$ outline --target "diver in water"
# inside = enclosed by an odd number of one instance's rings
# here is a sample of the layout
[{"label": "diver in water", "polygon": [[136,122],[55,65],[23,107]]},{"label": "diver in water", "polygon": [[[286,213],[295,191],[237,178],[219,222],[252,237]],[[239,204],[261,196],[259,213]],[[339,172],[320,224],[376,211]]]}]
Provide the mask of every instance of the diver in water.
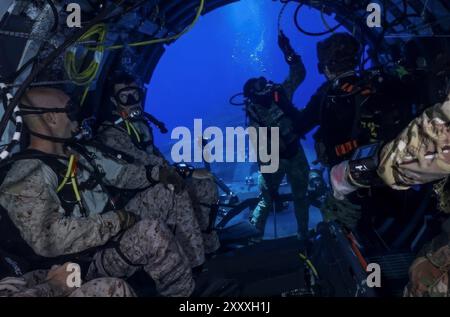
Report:
[{"label": "diver in water", "polygon": [[[381,70],[369,70],[361,74],[356,71],[361,59],[361,45],[353,36],[347,33],[337,33],[318,43],[317,48],[319,63],[319,71],[326,76],[327,80],[316,92],[303,110],[296,113],[295,130],[298,135],[303,136],[318,126],[320,126],[314,136],[318,162],[329,168],[352,157],[357,149],[362,146],[388,140],[396,136],[412,117],[410,98],[399,79]],[[349,196],[349,201],[339,201],[333,196],[328,197],[322,210],[326,217],[336,215],[338,219],[349,228],[355,228],[360,218],[361,204],[373,210],[370,197],[371,193],[360,192],[359,195]]]},{"label": "diver in water", "polygon": [[248,117],[249,126],[255,127],[257,131],[259,127],[279,128],[280,134],[280,165],[278,171],[274,173],[261,173],[259,177],[259,184],[261,192],[261,199],[251,216],[250,222],[260,232],[255,241],[259,241],[263,238],[266,221],[269,214],[275,206],[282,205],[278,198],[278,189],[285,175],[291,186],[298,229],[298,239],[307,240],[309,215],[306,196],[308,185],[309,166],[303,149],[299,143],[301,137],[294,132],[294,123],[290,114],[296,110],[291,101],[295,92],[306,76],[306,71],[301,58],[293,49],[288,38],[281,32],[279,36],[279,45],[290,68],[289,77],[281,84],[274,84],[263,77],[250,79],[244,86],[244,96],[246,100],[245,110]]}]

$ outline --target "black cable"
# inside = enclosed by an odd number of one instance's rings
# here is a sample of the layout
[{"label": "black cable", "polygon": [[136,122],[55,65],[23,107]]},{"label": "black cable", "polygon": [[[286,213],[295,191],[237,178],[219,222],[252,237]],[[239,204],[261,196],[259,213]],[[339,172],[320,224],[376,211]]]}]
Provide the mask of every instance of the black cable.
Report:
[{"label": "black cable", "polygon": [[310,32],[303,29],[300,25],[298,20],[298,16],[301,9],[303,5],[303,3],[300,3],[295,12],[294,17],[294,22],[297,29],[302,33],[309,36],[323,36],[332,33],[338,29],[341,25],[340,23],[334,27],[325,31],[321,32]]},{"label": "black cable", "polygon": [[[105,7],[96,18],[93,19],[89,24],[84,27],[79,29],[72,34],[62,45],[57,48],[44,59],[30,74],[24,81],[21,86],[17,91],[14,97],[11,101],[8,106],[5,110],[4,114],[0,122],[0,137],[4,134],[9,120],[16,106],[19,102],[28,87],[33,81],[40,73],[44,69],[54,61],[58,56],[64,52],[78,40],[88,30],[95,25],[105,20],[110,10]],[[122,0],[118,5],[119,5],[124,1]]]},{"label": "black cable", "polygon": [[[5,89],[6,90],[1,90],[2,103],[3,105],[4,111],[6,110],[8,103],[7,90]],[[10,118],[10,120],[14,125],[15,121],[12,115]]]},{"label": "black cable", "polygon": [[53,13],[54,18],[54,22],[53,26],[51,30],[51,34],[52,33],[56,32],[59,24],[59,14],[57,9],[53,1],[51,0],[46,0],[46,1],[50,6]]},{"label": "black cable", "polygon": [[132,6],[124,10],[124,12],[121,12],[107,18],[107,20],[112,20],[118,17],[126,14],[136,9],[140,6],[144,4],[144,3],[148,1],[149,0],[142,0]]},{"label": "black cable", "polygon": [[238,93],[236,94],[231,97],[230,96],[229,102],[231,105],[236,106],[241,106],[245,105],[245,101],[243,102],[235,102],[235,100],[237,97],[244,96],[244,94],[242,93]]},{"label": "black cable", "polygon": [[13,73],[1,79],[3,81],[6,83],[13,83],[22,72],[26,69],[33,63],[37,60],[37,55],[30,59],[17,70]]}]

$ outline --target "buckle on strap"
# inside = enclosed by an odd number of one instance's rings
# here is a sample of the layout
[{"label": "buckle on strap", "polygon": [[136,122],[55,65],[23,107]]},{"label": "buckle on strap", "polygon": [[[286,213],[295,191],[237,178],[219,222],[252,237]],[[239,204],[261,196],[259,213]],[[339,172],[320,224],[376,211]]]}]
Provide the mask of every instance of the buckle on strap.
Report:
[{"label": "buckle on strap", "polygon": [[358,143],[356,140],[352,140],[345,143],[335,146],[335,152],[338,157],[344,156],[349,153],[358,148]]}]

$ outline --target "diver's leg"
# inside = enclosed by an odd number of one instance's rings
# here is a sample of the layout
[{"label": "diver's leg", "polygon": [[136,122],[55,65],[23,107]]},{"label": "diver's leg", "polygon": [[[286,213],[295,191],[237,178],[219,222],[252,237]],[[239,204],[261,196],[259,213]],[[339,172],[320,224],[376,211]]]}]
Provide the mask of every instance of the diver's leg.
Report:
[{"label": "diver's leg", "polygon": [[286,170],[288,182],[290,183],[292,191],[295,214],[297,221],[299,238],[307,238],[309,219],[309,205],[307,199],[308,180],[309,170],[309,165],[304,152],[301,148],[299,152],[294,158],[290,159]]},{"label": "diver's leg", "polygon": [[253,212],[251,216],[250,221],[261,234],[264,235],[265,226],[267,218],[269,214],[273,209],[273,193],[277,191],[282,180],[285,174],[282,161],[280,163],[280,167],[278,171],[272,174],[267,174],[263,177],[260,173],[258,180],[259,186],[261,193],[261,197],[259,202],[257,206]]}]

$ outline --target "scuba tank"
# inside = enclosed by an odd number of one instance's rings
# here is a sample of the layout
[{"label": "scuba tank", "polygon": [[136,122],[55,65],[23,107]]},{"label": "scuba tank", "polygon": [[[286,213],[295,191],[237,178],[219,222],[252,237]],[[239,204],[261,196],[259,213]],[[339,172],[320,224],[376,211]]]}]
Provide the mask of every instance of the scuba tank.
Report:
[{"label": "scuba tank", "polygon": [[280,137],[280,154],[282,158],[289,158],[295,156],[298,150],[298,144],[300,137],[294,133],[294,123],[292,122],[291,115],[295,108],[292,103],[288,98],[282,86],[268,83],[265,89],[255,97],[248,98],[246,105],[246,110],[247,116],[261,127],[278,128]]}]

